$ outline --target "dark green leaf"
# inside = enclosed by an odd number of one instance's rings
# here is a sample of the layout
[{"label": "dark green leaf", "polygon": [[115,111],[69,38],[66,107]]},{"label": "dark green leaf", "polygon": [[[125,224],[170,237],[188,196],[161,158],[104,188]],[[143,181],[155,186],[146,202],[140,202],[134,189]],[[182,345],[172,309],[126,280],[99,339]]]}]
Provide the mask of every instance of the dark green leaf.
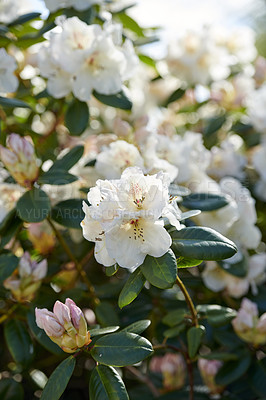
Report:
[{"label": "dark green leaf", "polygon": [[233,263],[230,259],[230,261],[225,260],[218,263],[220,267],[230,274],[238,277],[243,278],[247,275],[249,266],[247,257],[243,255],[241,259],[238,261]]},{"label": "dark green leaf", "polygon": [[185,330],[186,326],[187,325],[183,322],[177,326],[170,328],[164,331],[163,335],[167,338],[173,338],[179,336],[180,333]]},{"label": "dark green leaf", "polygon": [[45,219],[49,214],[51,206],[49,198],[47,194],[42,190],[35,187],[30,190],[23,194],[23,195],[18,201],[16,207],[19,217],[23,220],[27,222],[39,222]]},{"label": "dark green leaf", "polygon": [[188,351],[189,357],[193,359],[196,355],[200,346],[201,342],[205,332],[205,327],[201,325],[199,326],[194,326],[189,329],[187,333],[188,349]]},{"label": "dark green leaf", "polygon": [[41,184],[60,185],[64,185],[75,182],[79,178],[74,175],[69,173],[64,170],[57,169],[53,169],[46,172],[44,174],[39,177],[38,182]]},{"label": "dark green leaf", "polygon": [[10,23],[9,22],[8,26],[12,26],[21,25],[29,21],[31,21],[39,17],[40,17],[41,13],[37,12],[31,12],[33,13],[28,13],[20,16],[16,19]]},{"label": "dark green leaf", "polygon": [[5,253],[0,255],[0,282],[2,282],[6,279],[14,272],[18,265],[19,261],[19,260],[14,254],[10,253]]},{"label": "dark green leaf", "polygon": [[65,116],[65,124],[69,131],[71,135],[78,136],[83,133],[86,128],[87,128],[89,121],[89,111],[87,103],[77,100],[79,99],[74,99],[68,107]]},{"label": "dark green leaf", "polygon": [[53,207],[51,211],[51,215],[52,219],[61,225],[65,226],[65,227],[77,229],[81,229],[80,224],[83,219],[85,215],[82,209],[82,205],[83,201],[82,199],[68,199],[58,203]]},{"label": "dark green leaf", "polygon": [[177,268],[185,268],[194,267],[200,265],[202,262],[202,260],[192,259],[181,257],[177,259]]},{"label": "dark green leaf", "polygon": [[223,307],[219,305],[201,305],[197,306],[197,311],[202,314],[205,314],[206,318],[207,318],[209,323],[214,326],[218,326],[223,325],[229,323],[232,319],[236,317],[237,314],[235,310],[232,309],[227,307]]},{"label": "dark green leaf", "polygon": [[162,320],[163,323],[171,327],[173,327],[179,324],[184,321],[185,316],[187,313],[188,312],[184,309],[175,309],[177,310],[173,310],[168,313],[167,314]]},{"label": "dark green leaf", "polygon": [[33,345],[30,337],[24,323],[16,319],[12,319],[7,322],[4,327],[4,333],[6,342],[9,350],[12,356],[16,363],[26,366],[32,360],[33,356]]},{"label": "dark green leaf", "polygon": [[208,122],[208,123],[203,132],[204,136],[209,136],[216,132],[217,131],[222,127],[226,120],[226,116],[224,115],[222,115],[217,117],[211,118]]},{"label": "dark green leaf", "polygon": [[189,195],[183,200],[182,205],[187,208],[192,210],[197,209],[203,211],[211,211],[219,209],[225,206],[229,203],[228,197],[224,195],[215,194],[211,193],[193,193]]},{"label": "dark green leaf", "polygon": [[174,184],[170,184],[169,187],[169,194],[173,196],[180,196],[182,197],[187,196],[192,192],[189,189],[183,186],[178,185]]},{"label": "dark green leaf", "polygon": [[175,90],[168,98],[165,102],[164,105],[164,107],[166,107],[171,103],[178,100],[183,97],[183,96],[185,93],[187,91],[181,88],[179,88]]},{"label": "dark green leaf", "polygon": [[263,366],[261,362],[258,362],[253,364],[250,368],[248,372],[248,378],[251,386],[257,395],[261,396],[262,397],[266,397],[266,384],[265,386],[266,378],[266,370]]},{"label": "dark green leaf", "polygon": [[142,320],[135,322],[126,327],[121,330],[121,332],[128,332],[137,334],[141,334],[144,331],[150,326],[151,322],[150,320]]},{"label": "dark green leaf", "polygon": [[1,379],[0,382],[0,396],[1,400],[23,400],[24,397],[22,385],[10,378],[6,379]]},{"label": "dark green leaf", "polygon": [[220,385],[227,385],[237,380],[238,379],[246,372],[250,365],[251,359],[250,353],[246,351],[243,351],[239,356],[239,360],[232,360],[225,363],[218,372],[215,378],[216,383]]},{"label": "dark green leaf", "polygon": [[215,360],[226,361],[235,360],[239,357],[237,355],[232,353],[218,352],[211,352],[211,353],[203,355],[201,355],[201,359],[202,358],[210,360]]},{"label": "dark green leaf", "polygon": [[97,319],[98,322],[105,327],[106,327],[116,324],[114,325],[119,325],[119,320],[116,312],[113,306],[109,302],[103,301],[101,303],[96,306],[95,311]]},{"label": "dark green leaf", "polygon": [[102,103],[112,107],[127,110],[131,110],[132,106],[132,103],[128,98],[123,91],[113,95],[107,95],[101,94],[95,91],[93,91],[93,93],[94,97]]},{"label": "dark green leaf", "polygon": [[141,269],[137,268],[129,277],[121,292],[119,296],[118,303],[119,307],[122,308],[131,303],[138,295],[142,289],[144,285],[146,280],[142,273]]},{"label": "dark green leaf", "polygon": [[177,257],[182,256],[186,258],[190,258],[202,260],[219,260],[232,257],[237,251],[236,245],[231,241],[211,228],[193,227],[184,228],[179,231],[170,232],[173,240],[172,247]]},{"label": "dark green leaf", "polygon": [[0,95],[0,105],[7,108],[14,108],[18,107],[23,108],[31,108],[28,104],[23,101],[13,98],[1,97]]},{"label": "dark green leaf", "polygon": [[61,355],[64,354],[63,350],[50,339],[46,334],[43,329],[41,329],[37,326],[35,318],[35,314],[33,310],[28,312],[27,316],[27,320],[30,330],[35,338],[38,342],[40,344],[46,349],[50,352],[57,355]]},{"label": "dark green leaf", "polygon": [[129,400],[129,398],[124,384],[120,376],[114,368],[102,365],[98,365],[93,371],[91,375],[89,386],[89,394],[91,400]]},{"label": "dark green leaf", "polygon": [[169,249],[168,252],[161,257],[156,258],[151,256],[146,256],[144,262],[140,267],[141,271],[147,280],[153,285],[159,288],[164,289],[172,287],[176,280],[177,272],[177,267],[175,255],[171,249]]},{"label": "dark green leaf", "polygon": [[120,367],[137,363],[143,360],[153,352],[151,343],[146,339],[138,335],[132,333],[124,332],[119,332],[121,333],[116,333],[105,336],[97,340],[91,352],[92,357],[98,362],[107,365]]},{"label": "dark green leaf", "polygon": [[145,37],[143,30],[135,20],[133,19],[128,15],[124,13],[119,13],[118,16],[125,29],[128,29],[133,32],[139,37]]},{"label": "dark green leaf", "polygon": [[54,371],[47,382],[42,393],[41,400],[58,400],[63,393],[71,377],[75,367],[76,359],[72,356],[70,356],[59,364],[59,365]]},{"label": "dark green leaf", "polygon": [[56,160],[48,172],[56,170],[60,170],[69,171],[79,160],[82,156],[84,152],[84,146],[82,145],[78,145],[73,148],[66,154],[61,158]]},{"label": "dark green leaf", "polygon": [[109,327],[103,328],[99,328],[91,329],[89,330],[90,334],[91,337],[95,337],[101,335],[107,334],[108,333],[112,333],[118,330],[119,328],[119,326],[111,326]]}]

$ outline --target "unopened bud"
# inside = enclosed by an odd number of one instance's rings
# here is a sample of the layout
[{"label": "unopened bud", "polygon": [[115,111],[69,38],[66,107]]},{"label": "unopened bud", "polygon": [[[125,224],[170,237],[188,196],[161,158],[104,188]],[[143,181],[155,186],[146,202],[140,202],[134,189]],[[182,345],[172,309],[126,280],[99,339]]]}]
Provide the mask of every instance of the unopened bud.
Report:
[{"label": "unopened bud", "polygon": [[150,371],[161,373],[163,377],[163,385],[166,390],[170,390],[179,389],[184,386],[186,377],[186,366],[184,360],[182,356],[178,354],[167,353],[167,354],[161,357],[153,357],[150,364]]},{"label": "unopened bud", "polygon": [[33,147],[31,143],[27,139],[16,134],[11,133],[7,140],[7,149],[0,145],[0,156],[2,161],[10,173],[19,184],[26,187],[31,187],[33,182],[35,182],[37,178],[39,173],[39,169]]},{"label": "unopened bud", "polygon": [[202,378],[204,383],[209,389],[212,395],[213,394],[218,394],[223,392],[224,390],[224,386],[215,384],[215,377],[222,366],[223,364],[220,360],[215,360],[199,359],[198,363],[198,367]]}]

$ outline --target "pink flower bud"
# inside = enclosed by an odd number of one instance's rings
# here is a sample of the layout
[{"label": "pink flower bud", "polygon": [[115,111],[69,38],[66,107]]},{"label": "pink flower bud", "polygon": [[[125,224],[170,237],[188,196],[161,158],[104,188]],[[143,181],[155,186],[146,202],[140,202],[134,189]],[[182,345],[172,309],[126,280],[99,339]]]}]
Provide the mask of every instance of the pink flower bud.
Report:
[{"label": "pink flower bud", "polygon": [[[264,313],[264,315],[263,313],[259,319],[257,326],[257,330],[260,332],[258,333],[262,333],[266,334],[266,313]],[[266,341],[266,336],[265,338],[265,343]]]},{"label": "pink flower bud", "polygon": [[36,264],[35,268],[33,270],[33,274],[32,272],[33,277],[37,280],[41,280],[42,279],[46,276],[47,272],[47,260],[45,259],[40,262],[41,263]]},{"label": "pink flower bud", "polygon": [[56,303],[54,305],[53,311],[59,322],[63,325],[66,323],[70,323],[71,321],[70,311],[68,307],[66,305],[59,301],[56,301]]},{"label": "pink flower bud", "polygon": [[30,256],[31,255],[27,252],[25,252],[21,258],[19,262],[19,266],[18,268],[20,277],[23,278],[30,276],[32,272],[32,264]]},{"label": "pink flower bud", "polygon": [[26,141],[20,135],[13,133],[9,135],[7,139],[7,145],[14,153],[18,154],[24,150],[23,142]]},{"label": "pink flower bud", "polygon": [[215,383],[215,377],[222,366],[223,364],[221,361],[217,360],[198,359],[198,367],[202,378],[205,384],[209,389],[212,394],[218,394],[224,391],[224,387]]},{"label": "pink flower bud", "polygon": [[150,370],[154,372],[161,373],[163,376],[163,384],[166,389],[179,389],[184,385],[186,376],[186,366],[184,360],[182,356],[178,354],[168,353],[161,357],[153,357],[150,364]]},{"label": "pink flower bud", "polygon": [[53,337],[59,337],[63,334],[65,330],[64,328],[57,319],[54,314],[46,309],[41,309],[35,308],[36,322],[37,326],[42,329],[44,329],[47,335]]}]

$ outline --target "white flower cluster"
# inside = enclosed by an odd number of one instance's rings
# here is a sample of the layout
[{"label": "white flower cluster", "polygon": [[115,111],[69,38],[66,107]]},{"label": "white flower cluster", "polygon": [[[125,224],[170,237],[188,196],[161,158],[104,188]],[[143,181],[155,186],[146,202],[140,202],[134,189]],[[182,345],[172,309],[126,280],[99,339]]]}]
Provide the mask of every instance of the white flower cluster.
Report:
[{"label": "white flower cluster", "polygon": [[145,177],[143,173],[137,166],[125,169],[120,179],[107,181],[98,180],[95,187],[89,190],[88,196],[89,206],[84,202],[83,207],[85,217],[81,224],[84,236],[87,240],[95,242],[95,257],[97,261],[105,266],[112,266],[117,262],[120,266],[134,271],[138,266],[142,264],[147,254],[155,257],[159,257],[165,254],[171,246],[171,237],[164,227],[164,223],[161,217],[166,217],[173,226],[180,227],[179,221],[180,213],[178,207],[173,204],[169,204],[168,186],[170,182],[167,176],[162,173]]},{"label": "white flower cluster", "polygon": [[82,101],[88,101],[93,90],[106,95],[118,93],[122,89],[124,81],[131,77],[138,62],[138,60],[131,42],[127,39],[123,44],[121,27],[119,24],[113,25],[108,23],[102,27],[96,24],[89,25],[75,17],[67,19],[56,19],[60,32],[54,32],[51,36],[50,41],[43,46],[38,55],[38,64],[42,76],[48,78],[47,88],[49,93],[56,98],[64,97],[72,91],[75,96]]},{"label": "white flower cluster", "polygon": [[0,23],[9,24],[20,16],[27,13],[31,12],[33,8],[32,2],[29,0],[1,0],[0,3]]}]

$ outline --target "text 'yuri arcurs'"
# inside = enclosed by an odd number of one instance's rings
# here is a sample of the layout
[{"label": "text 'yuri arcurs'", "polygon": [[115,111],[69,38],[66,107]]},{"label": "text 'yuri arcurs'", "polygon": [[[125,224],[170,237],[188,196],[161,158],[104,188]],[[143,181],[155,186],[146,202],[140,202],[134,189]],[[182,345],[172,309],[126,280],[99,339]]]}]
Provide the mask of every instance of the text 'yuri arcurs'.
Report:
[{"label": "text 'yuri arcurs'", "polygon": [[169,223],[180,230],[179,218],[181,214],[175,202],[169,202],[168,187],[170,183],[168,175],[161,172],[155,175],[145,176],[140,168],[132,167],[125,170],[119,180],[98,180],[95,187],[91,188],[88,194],[89,207],[84,201],[83,206],[85,217],[81,223],[83,234],[86,239],[95,243],[95,257],[97,261],[105,266],[112,266],[116,262],[122,267],[134,270],[143,263],[146,256],[161,257],[167,252],[172,243],[171,237],[164,227],[163,217],[168,219]]},{"label": "text 'yuri arcurs'", "polygon": [[72,299],[67,298],[64,305],[62,302],[58,301],[54,304],[53,312],[48,311],[46,308],[42,309],[35,308],[36,322],[39,328],[43,329],[52,341],[62,348],[62,350],[68,353],[73,353],[78,350],[78,349],[88,345],[91,341],[90,334],[87,330],[87,324],[84,316],[80,308],[75,303]]}]

